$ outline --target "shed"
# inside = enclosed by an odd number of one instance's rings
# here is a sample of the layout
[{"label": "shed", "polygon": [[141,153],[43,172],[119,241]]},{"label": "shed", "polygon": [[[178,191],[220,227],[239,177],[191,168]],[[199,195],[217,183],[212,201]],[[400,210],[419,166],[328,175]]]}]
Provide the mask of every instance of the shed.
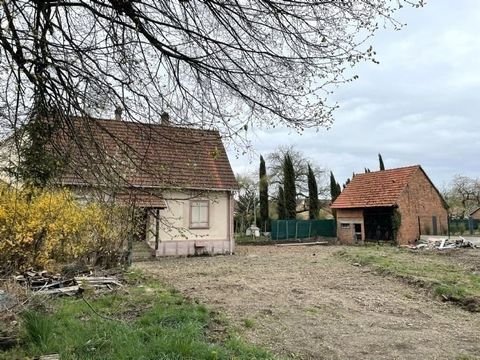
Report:
[{"label": "shed", "polygon": [[448,229],[448,222],[447,205],[442,196],[420,165],[416,165],[356,175],[339,196],[332,205],[332,209],[336,209],[337,219],[337,237],[339,242],[343,244],[350,244],[367,241],[378,241],[383,240],[395,242],[399,244],[409,244],[419,239],[420,235],[433,235],[446,234]]}]

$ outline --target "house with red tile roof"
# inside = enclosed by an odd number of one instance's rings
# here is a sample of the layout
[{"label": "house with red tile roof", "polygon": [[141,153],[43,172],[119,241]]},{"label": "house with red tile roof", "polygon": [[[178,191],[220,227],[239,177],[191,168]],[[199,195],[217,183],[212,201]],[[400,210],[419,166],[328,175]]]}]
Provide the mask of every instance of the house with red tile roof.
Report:
[{"label": "house with red tile roof", "polygon": [[480,207],[478,207],[476,208],[470,212],[469,217],[475,220],[480,220]]},{"label": "house with red tile roof", "polygon": [[412,243],[422,235],[431,235],[446,234],[448,225],[447,205],[443,198],[420,165],[411,166],[361,174],[356,175],[332,204],[332,209],[336,209],[338,241],[343,244],[352,244],[371,240],[376,241],[382,240],[393,241],[400,245]]},{"label": "house with red tile roof", "polygon": [[120,119],[70,118],[60,132],[55,134],[51,149],[60,154],[64,166],[54,182],[58,185],[70,189],[82,200],[96,199],[133,206],[142,214],[144,233],[140,240],[145,242],[154,256],[181,255],[191,255],[201,252],[231,254],[234,250],[233,225],[233,193],[237,188],[237,182],[218,131],[172,126],[167,115],[163,114],[161,123],[145,123],[124,121]]}]

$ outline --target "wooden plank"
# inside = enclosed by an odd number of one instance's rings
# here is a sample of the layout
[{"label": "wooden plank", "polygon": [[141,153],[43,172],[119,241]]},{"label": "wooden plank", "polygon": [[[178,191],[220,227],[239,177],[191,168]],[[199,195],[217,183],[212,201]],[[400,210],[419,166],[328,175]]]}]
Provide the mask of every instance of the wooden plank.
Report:
[{"label": "wooden plank", "polygon": [[51,289],[40,290],[35,292],[36,294],[53,295],[58,295],[62,294],[69,295],[73,295],[77,293],[79,291],[80,287],[77,285],[74,286]]},{"label": "wooden plank", "polygon": [[320,241],[316,242],[296,243],[278,244],[275,246],[279,247],[283,247],[296,246],[308,246],[323,245],[327,245],[330,243],[327,241]]},{"label": "wooden plank", "polygon": [[38,360],[60,360],[60,355],[58,354],[50,354],[46,355],[41,355],[39,358],[38,356]]}]

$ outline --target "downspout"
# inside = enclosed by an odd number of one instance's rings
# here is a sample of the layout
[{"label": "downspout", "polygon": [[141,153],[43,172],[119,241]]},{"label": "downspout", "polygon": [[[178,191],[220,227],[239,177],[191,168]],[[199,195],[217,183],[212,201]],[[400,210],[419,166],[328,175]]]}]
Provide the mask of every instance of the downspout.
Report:
[{"label": "downspout", "polygon": [[232,225],[233,221],[232,200],[232,192],[227,192],[227,201],[228,211],[227,232],[227,236],[229,240],[229,251],[230,255],[233,255],[233,246]]}]

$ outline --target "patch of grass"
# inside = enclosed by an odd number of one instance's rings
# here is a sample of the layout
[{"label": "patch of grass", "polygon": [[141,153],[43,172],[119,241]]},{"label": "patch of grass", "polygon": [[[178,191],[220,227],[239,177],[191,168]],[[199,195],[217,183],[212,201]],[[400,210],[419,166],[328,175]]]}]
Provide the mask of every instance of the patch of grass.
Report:
[{"label": "patch of grass", "polygon": [[304,310],[308,313],[317,314],[319,313],[319,309],[314,307],[308,307]]},{"label": "patch of grass", "polygon": [[156,282],[134,273],[129,280],[132,284],[120,292],[103,295],[91,295],[87,301],[99,314],[110,319],[103,318],[94,313],[82,298],[59,298],[51,300],[54,312],[32,310],[22,314],[22,345],[7,352],[0,352],[0,359],[22,359],[49,353],[59,353],[62,360],[77,359],[166,359],[270,359],[274,357],[265,350],[247,344],[235,334],[227,333],[221,340],[214,341],[208,332],[211,325],[216,320],[215,315],[202,305],[192,303],[184,299],[176,292],[162,286]]},{"label": "patch of grass", "polygon": [[245,327],[249,329],[254,328],[255,324],[255,321],[253,319],[245,318],[243,322]]},{"label": "patch of grass", "polygon": [[480,311],[480,276],[460,266],[448,261],[445,257],[433,252],[412,252],[404,249],[391,247],[367,246],[346,248],[338,252],[337,255],[350,261],[371,268],[380,273],[387,274],[401,278],[411,284],[429,289],[436,295],[442,298],[459,304],[471,311]]},{"label": "patch of grass", "polygon": [[456,360],[476,360],[480,359],[479,357],[473,357],[469,355],[463,354],[461,354],[456,357]]}]

